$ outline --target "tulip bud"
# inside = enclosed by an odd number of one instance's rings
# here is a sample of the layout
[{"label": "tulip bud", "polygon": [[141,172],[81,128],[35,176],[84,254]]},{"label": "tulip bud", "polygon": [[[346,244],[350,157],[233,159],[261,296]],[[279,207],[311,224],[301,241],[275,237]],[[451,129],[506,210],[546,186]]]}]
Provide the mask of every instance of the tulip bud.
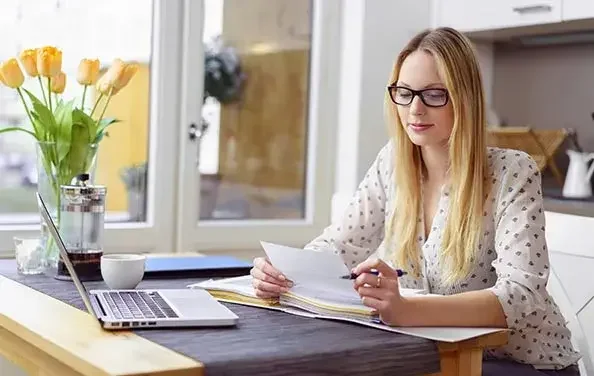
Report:
[{"label": "tulip bud", "polygon": [[92,85],[96,83],[99,75],[100,63],[98,59],[82,59],[78,67],[77,80],[81,85]]},{"label": "tulip bud", "polygon": [[37,49],[27,49],[22,51],[19,57],[22,64],[26,73],[31,77],[38,77],[37,60]]},{"label": "tulip bud", "polygon": [[7,86],[14,89],[21,87],[24,81],[24,76],[22,71],[16,59],[12,58],[0,64],[0,76],[2,76],[2,82]]},{"label": "tulip bud", "polygon": [[118,90],[118,91],[126,86],[139,69],[138,64],[126,64],[124,69],[118,80],[114,83],[114,88]]},{"label": "tulip bud", "polygon": [[64,72],[59,72],[58,74],[51,78],[51,84],[50,88],[51,92],[58,94],[62,94],[64,91],[66,84],[66,76]]},{"label": "tulip bud", "polygon": [[61,71],[62,63],[62,52],[55,47],[48,46],[37,49],[37,68],[39,75],[46,77],[52,77],[56,75]]}]

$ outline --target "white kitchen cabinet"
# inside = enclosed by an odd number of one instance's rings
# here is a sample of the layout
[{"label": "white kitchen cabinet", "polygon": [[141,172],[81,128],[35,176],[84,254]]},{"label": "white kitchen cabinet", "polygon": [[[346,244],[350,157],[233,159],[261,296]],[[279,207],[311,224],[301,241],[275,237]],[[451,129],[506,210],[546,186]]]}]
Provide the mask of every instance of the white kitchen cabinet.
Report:
[{"label": "white kitchen cabinet", "polygon": [[562,9],[562,19],[565,21],[590,18],[594,18],[594,0],[563,0]]},{"label": "white kitchen cabinet", "polygon": [[476,0],[472,1],[464,0],[435,0],[433,4],[434,26],[449,26],[465,32],[492,30],[506,28],[552,23],[562,21],[562,4],[564,0]]}]

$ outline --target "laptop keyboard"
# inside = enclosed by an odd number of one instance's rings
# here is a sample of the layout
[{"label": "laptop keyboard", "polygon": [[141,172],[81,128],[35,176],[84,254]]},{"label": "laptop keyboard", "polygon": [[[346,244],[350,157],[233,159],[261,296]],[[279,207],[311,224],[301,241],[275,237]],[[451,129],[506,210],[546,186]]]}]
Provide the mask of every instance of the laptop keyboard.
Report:
[{"label": "laptop keyboard", "polygon": [[144,319],[167,318],[177,318],[178,316],[174,311],[160,295],[158,292],[130,291],[124,292],[103,292],[102,294],[114,315],[118,319]]}]

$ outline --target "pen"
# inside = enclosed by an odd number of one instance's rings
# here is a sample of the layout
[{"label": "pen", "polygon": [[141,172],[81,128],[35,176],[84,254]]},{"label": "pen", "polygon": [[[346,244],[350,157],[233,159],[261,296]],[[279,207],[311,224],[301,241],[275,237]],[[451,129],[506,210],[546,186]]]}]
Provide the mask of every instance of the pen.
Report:
[{"label": "pen", "polygon": [[[344,279],[355,279],[359,276],[357,274],[353,273],[352,273],[349,275],[342,276],[339,278]],[[398,277],[401,277],[407,274],[407,272],[399,269],[396,269],[396,270]],[[376,270],[371,270],[370,273],[376,275],[377,275],[380,273]]]}]

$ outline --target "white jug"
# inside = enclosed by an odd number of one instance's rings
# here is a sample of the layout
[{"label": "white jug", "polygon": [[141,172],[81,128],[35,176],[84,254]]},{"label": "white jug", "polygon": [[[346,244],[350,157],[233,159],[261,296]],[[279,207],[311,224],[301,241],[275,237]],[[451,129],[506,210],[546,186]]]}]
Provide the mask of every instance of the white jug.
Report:
[{"label": "white jug", "polygon": [[594,171],[594,163],[588,167],[588,162],[594,159],[594,153],[584,153],[573,150],[567,150],[566,152],[569,157],[569,165],[562,193],[564,197],[575,198],[586,198],[592,196],[592,189],[590,180]]}]

